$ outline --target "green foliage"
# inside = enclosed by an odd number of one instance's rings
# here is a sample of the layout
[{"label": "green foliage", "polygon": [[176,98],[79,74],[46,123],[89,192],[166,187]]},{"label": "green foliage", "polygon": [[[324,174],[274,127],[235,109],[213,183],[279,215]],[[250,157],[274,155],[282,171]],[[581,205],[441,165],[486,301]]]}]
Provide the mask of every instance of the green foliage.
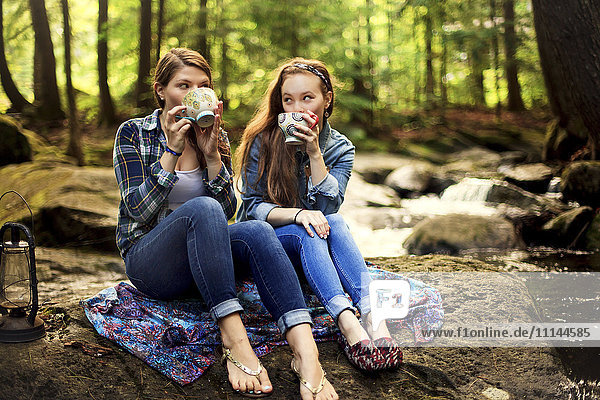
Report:
[{"label": "green foliage", "polygon": [[[418,111],[425,107],[426,40],[424,17],[429,16],[433,22],[432,49],[435,103],[440,104],[442,83],[446,85],[449,104],[472,105],[476,103],[472,81],[473,71],[479,69],[483,72],[485,102],[489,105],[506,101],[507,91],[503,76],[504,55],[500,39],[500,91],[496,93],[491,60],[491,37],[503,34],[501,2],[497,1],[496,26],[490,20],[489,0],[331,0],[297,0],[293,2],[276,0],[208,0],[206,33],[217,93],[222,97],[226,93],[228,107],[225,117],[232,127],[243,127],[253,114],[272,77],[272,71],[282,62],[294,56],[320,59],[326,63],[335,77],[336,96],[335,123],[347,128],[357,140],[379,135],[385,129],[399,128],[405,124],[396,117],[411,110]],[[130,115],[134,106],[133,92],[137,78],[137,55],[139,40],[139,0],[109,0],[108,44],[109,48],[109,84],[119,115]],[[73,83],[78,92],[78,105],[86,122],[93,122],[98,112],[98,85],[96,45],[98,0],[70,1],[73,35]],[[4,33],[8,64],[17,86],[28,100],[33,101],[33,35],[27,1],[4,1]],[[515,22],[519,43],[517,58],[523,99],[528,108],[545,106],[547,101],[539,63],[531,10],[528,0],[516,0],[515,5],[517,18]],[[198,49],[200,2],[189,0],[166,0],[161,53],[179,45]],[[46,0],[56,60],[59,85],[64,86],[61,10],[59,0]],[[156,16],[158,3],[153,1],[153,41],[157,38]],[[444,45],[447,53],[446,75],[440,74]],[[0,110],[11,105],[0,91]]]}]

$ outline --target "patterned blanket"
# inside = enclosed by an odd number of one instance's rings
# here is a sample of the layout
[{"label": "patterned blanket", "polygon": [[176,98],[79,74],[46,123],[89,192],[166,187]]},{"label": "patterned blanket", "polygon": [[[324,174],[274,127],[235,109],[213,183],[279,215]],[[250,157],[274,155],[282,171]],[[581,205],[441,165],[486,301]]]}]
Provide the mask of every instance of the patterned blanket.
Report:
[{"label": "patterned blanket", "polygon": [[[201,300],[161,301],[149,298],[129,284],[122,282],[113,287],[107,288],[92,298],[80,301],[87,317],[99,334],[115,342],[165,375],[182,385],[190,383],[202,375],[209,366],[216,361],[215,349],[220,343],[220,336],[217,324],[213,321]],[[439,329],[443,322],[442,298],[438,291],[422,282],[383,270],[369,263],[369,271],[373,279],[408,279],[411,289],[408,315],[403,320],[387,321],[390,329],[409,329],[414,334],[415,343],[424,343],[431,339],[421,336],[421,329]],[[245,311],[241,315],[253,348],[259,357],[269,353],[274,347],[287,344],[280,334],[276,324],[261,302],[254,282],[244,281],[237,284],[238,296]],[[317,342],[333,340],[339,331],[321,304],[309,290],[305,290],[305,299],[314,323],[313,334]]]}]

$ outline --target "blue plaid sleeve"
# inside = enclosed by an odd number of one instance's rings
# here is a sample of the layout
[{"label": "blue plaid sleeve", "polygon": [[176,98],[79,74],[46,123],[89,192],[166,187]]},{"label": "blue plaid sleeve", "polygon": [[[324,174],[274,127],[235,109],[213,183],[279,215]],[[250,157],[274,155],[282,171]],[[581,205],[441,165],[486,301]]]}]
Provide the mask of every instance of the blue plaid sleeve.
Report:
[{"label": "blue plaid sleeve", "polygon": [[138,126],[131,122],[125,122],[119,129],[116,136],[113,158],[113,164],[123,204],[128,215],[136,221],[142,223],[147,224],[156,218],[172,187],[178,181],[178,177],[162,168],[159,160],[151,164],[149,168],[145,167],[140,150]]},{"label": "blue plaid sleeve", "polygon": [[210,196],[216,199],[221,205],[228,219],[232,218],[235,212],[237,204],[233,183],[233,172],[231,160],[231,154],[229,142],[226,132],[222,130],[220,134],[220,142],[225,145],[226,150],[221,154],[222,164],[220,171],[215,178],[209,181],[208,178],[208,171],[206,168],[203,172],[203,180],[208,190]]}]

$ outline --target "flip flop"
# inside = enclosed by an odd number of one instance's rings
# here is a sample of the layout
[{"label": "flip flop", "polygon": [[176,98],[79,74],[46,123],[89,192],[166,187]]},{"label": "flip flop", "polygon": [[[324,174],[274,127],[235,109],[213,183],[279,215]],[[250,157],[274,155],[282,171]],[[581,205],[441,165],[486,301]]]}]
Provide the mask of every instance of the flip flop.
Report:
[{"label": "flip flop", "polygon": [[292,370],[298,378],[301,384],[305,386],[312,394],[314,400],[316,397],[324,388],[326,372],[321,368],[323,374],[319,384],[315,389],[305,378],[303,378],[300,373],[295,366],[295,360],[296,359],[292,358],[291,363],[291,368]]},{"label": "flip flop", "polygon": [[[253,370],[243,364],[234,358],[231,353],[230,349],[229,349],[224,346],[220,346],[222,347],[217,347],[216,352],[220,359],[221,364],[227,369],[226,364],[227,360],[231,361],[234,365],[248,375],[258,378],[263,369],[262,363],[258,360],[258,370]],[[228,382],[234,392],[244,397],[251,398],[263,398],[272,395],[272,391],[268,392],[254,393],[247,392],[243,392],[239,390],[234,389],[229,381]]]}]

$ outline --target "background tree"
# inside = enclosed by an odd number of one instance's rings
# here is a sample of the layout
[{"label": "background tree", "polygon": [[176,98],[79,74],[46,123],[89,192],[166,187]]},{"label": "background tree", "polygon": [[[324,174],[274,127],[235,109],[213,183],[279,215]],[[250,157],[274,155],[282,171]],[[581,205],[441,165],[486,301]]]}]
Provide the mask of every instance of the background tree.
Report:
[{"label": "background tree", "polygon": [[37,109],[37,115],[43,119],[52,120],[62,119],[66,116],[62,110],[56,76],[56,63],[47,15],[46,13],[45,0],[29,0],[32,23],[35,35],[35,53],[34,58],[36,58],[34,79],[35,105]]},{"label": "background tree", "polygon": [[514,0],[503,0],[504,27],[504,42],[505,64],[505,73],[508,91],[508,100],[507,109],[511,111],[523,111],[525,108],[521,95],[521,88],[518,79],[518,67],[516,59],[516,53],[518,42],[515,30],[515,19]]},{"label": "background tree", "polygon": [[200,8],[198,18],[198,25],[199,29],[197,51],[202,54],[209,63],[211,62],[211,58],[208,35],[209,34],[207,22],[208,18],[208,13],[207,0],[200,0]]},{"label": "background tree", "polygon": [[71,32],[68,0],[61,0],[61,5],[63,13],[63,26],[64,48],[64,56],[65,60],[64,65],[66,80],[66,89],[69,111],[68,119],[69,123],[69,142],[66,154],[75,158],[79,166],[84,165],[84,160],[81,142],[81,132],[78,119],[75,95],[71,75]]},{"label": "background tree", "polygon": [[137,82],[135,94],[136,104],[137,108],[151,108],[153,104],[152,90],[149,83],[149,78],[151,65],[152,35],[151,29],[152,15],[152,0],[140,0],[140,10],[139,53]]},{"label": "background tree", "polygon": [[165,0],[158,0],[157,24],[157,38],[156,42],[155,61],[155,65],[159,61],[161,54],[161,48],[163,36],[164,15],[165,11]]},{"label": "background tree", "polygon": [[99,123],[107,125],[113,125],[116,121],[114,106],[110,91],[108,84],[108,71],[107,67],[108,51],[108,0],[99,0],[98,26],[97,35],[97,57],[98,77],[100,104]]},{"label": "background tree", "polygon": [[3,15],[3,0],[0,0],[0,81],[5,92],[11,103],[10,111],[22,112],[25,107],[31,105],[22,95],[19,91],[14,82],[7,63],[5,52],[3,30],[4,32]]},{"label": "background tree", "polygon": [[600,3],[583,0],[571,0],[567,2],[560,0],[533,0],[534,19],[540,55],[540,60],[553,113],[559,118],[558,125],[572,135],[587,137],[592,160],[597,159],[600,146],[600,81],[599,77],[600,65]]}]

